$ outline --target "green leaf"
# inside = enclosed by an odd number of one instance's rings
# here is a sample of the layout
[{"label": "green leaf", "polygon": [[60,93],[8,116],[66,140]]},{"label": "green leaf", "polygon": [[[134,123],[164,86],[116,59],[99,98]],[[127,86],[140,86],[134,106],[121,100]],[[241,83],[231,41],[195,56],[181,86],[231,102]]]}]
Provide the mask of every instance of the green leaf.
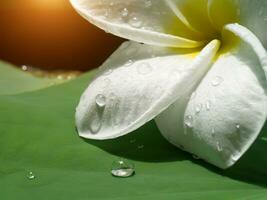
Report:
[{"label": "green leaf", "polygon": [[59,78],[38,77],[26,72],[24,72],[18,68],[8,63],[1,61],[0,62],[0,95],[7,94],[15,94],[30,91],[36,90],[44,88],[57,84],[64,82],[66,80],[57,79]]},{"label": "green leaf", "polygon": [[[133,133],[118,139],[105,141],[96,141],[80,139],[75,130],[74,113],[81,94],[86,87],[93,74],[93,72],[81,76],[75,80],[41,90],[14,95],[0,95],[0,199],[6,200],[23,199],[32,199],[45,200],[49,199],[66,200],[104,199],[123,200],[166,200],[189,199],[208,200],[243,199],[264,200],[267,196],[267,140],[267,127],[264,128],[262,134],[249,151],[235,166],[226,171],[220,170],[200,160],[196,160],[190,155],[174,147],[163,139],[153,121],[147,124]],[[129,178],[116,178],[111,176],[110,171],[111,163],[119,157],[125,157],[135,164],[136,174]],[[31,170],[37,178],[30,180],[26,177]],[[11,86],[17,82],[9,82]],[[143,148],[137,147],[144,144]]]}]

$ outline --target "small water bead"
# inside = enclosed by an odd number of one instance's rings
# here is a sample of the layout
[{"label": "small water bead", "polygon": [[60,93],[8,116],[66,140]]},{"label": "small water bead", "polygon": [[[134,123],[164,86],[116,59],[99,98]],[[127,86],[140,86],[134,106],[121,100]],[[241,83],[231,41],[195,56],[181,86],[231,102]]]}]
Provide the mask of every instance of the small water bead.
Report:
[{"label": "small water bead", "polygon": [[209,112],[210,108],[210,101],[207,101],[206,104],[206,108]]},{"label": "small water bead", "polygon": [[100,107],[104,107],[106,104],[106,97],[104,95],[100,94],[99,93],[96,97],[95,101],[98,106]]},{"label": "small water bead", "polygon": [[218,142],[216,143],[217,149],[220,153],[222,150],[223,150],[221,145],[220,142]]},{"label": "small water bead", "polygon": [[121,12],[121,16],[123,17],[127,17],[129,13],[128,9],[127,8],[123,8],[123,10]]},{"label": "small water bead", "polygon": [[111,172],[111,174],[116,177],[120,177],[124,178],[128,177],[133,176],[135,172],[134,167],[134,166],[131,162],[124,160],[117,160],[112,163]]},{"label": "small water bead", "polygon": [[195,109],[196,113],[200,113],[200,112],[202,108],[202,104],[198,104],[200,105],[197,105]]},{"label": "small water bead", "polygon": [[137,66],[139,74],[145,75],[150,73],[152,71],[152,67],[151,66],[149,63],[142,63]]},{"label": "small water bead", "polygon": [[130,18],[128,24],[129,22],[130,26],[132,26],[134,28],[140,28],[143,24],[143,23],[138,17],[134,16],[135,17]]},{"label": "small water bead", "polygon": [[36,178],[32,171],[30,171],[27,176],[28,179],[31,180],[35,179]]},{"label": "small water bead", "polygon": [[236,124],[236,129],[239,130],[240,128],[240,124]]},{"label": "small water bead", "polygon": [[21,68],[23,71],[28,71],[28,66],[24,65],[22,65]]},{"label": "small water bead", "polygon": [[220,85],[224,80],[222,77],[218,76],[216,76],[212,81],[211,83],[213,87],[214,85],[215,87]]},{"label": "small water bead", "polygon": [[192,128],[193,126],[193,117],[191,115],[187,115],[189,116],[186,116],[184,120],[184,124],[188,127]]},{"label": "small water bead", "polygon": [[142,143],[140,146],[139,144],[137,148],[139,149],[143,149],[144,147],[144,145]]},{"label": "small water bead", "polygon": [[124,66],[127,67],[131,66],[134,62],[132,59],[129,59],[125,64]]}]

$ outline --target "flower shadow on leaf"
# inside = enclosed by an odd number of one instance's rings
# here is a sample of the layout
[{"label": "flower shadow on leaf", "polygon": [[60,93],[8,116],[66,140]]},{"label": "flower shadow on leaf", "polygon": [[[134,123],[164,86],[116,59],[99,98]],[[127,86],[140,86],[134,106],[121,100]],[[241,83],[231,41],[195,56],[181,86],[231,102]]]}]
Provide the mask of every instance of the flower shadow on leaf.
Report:
[{"label": "flower shadow on leaf", "polygon": [[96,146],[116,156],[139,161],[150,162],[164,162],[188,160],[189,158],[189,154],[184,152],[177,148],[173,146],[164,139],[159,132],[154,121],[151,121],[137,130],[125,136],[110,140],[100,140],[102,141],[84,139],[84,141],[88,143]]},{"label": "flower shadow on leaf", "polygon": [[[264,127],[260,136],[244,156],[232,167],[226,170],[219,169],[201,160],[196,160],[189,154],[173,146],[164,139],[159,132],[154,121],[152,121],[130,134],[116,139],[100,141],[90,140],[84,139],[84,141],[116,156],[138,161],[149,162],[167,162],[184,161],[188,160],[209,170],[216,173],[229,178],[262,186],[263,187],[267,187],[267,159],[266,155],[267,151],[267,123]],[[177,168],[179,168],[178,164],[177,162]],[[190,166],[193,163],[189,163]]]}]

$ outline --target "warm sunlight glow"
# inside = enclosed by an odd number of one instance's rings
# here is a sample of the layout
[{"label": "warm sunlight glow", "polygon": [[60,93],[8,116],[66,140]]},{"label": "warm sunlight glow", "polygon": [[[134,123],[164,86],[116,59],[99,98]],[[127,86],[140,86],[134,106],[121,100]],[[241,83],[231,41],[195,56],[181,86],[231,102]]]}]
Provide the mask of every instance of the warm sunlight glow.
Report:
[{"label": "warm sunlight glow", "polygon": [[31,0],[32,4],[37,6],[46,7],[62,7],[66,5],[66,0]]}]

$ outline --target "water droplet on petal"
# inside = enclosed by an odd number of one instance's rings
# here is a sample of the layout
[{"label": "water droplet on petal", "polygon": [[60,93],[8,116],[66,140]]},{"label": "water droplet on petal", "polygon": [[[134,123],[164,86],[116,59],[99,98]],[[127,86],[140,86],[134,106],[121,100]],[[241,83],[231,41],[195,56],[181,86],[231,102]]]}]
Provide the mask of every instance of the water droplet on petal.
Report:
[{"label": "water droplet on petal", "polygon": [[198,104],[200,105],[197,105],[195,109],[196,113],[200,113],[200,112],[202,108],[202,104]]},{"label": "water droplet on petal", "polygon": [[143,75],[149,74],[152,70],[152,68],[150,64],[148,63],[142,63],[137,66],[138,70],[139,73]]},{"label": "water droplet on petal", "polygon": [[212,81],[211,83],[213,87],[214,85],[215,87],[220,85],[223,81],[224,79],[222,77],[218,76],[216,76]]},{"label": "water droplet on petal", "polygon": [[207,101],[206,104],[206,108],[209,112],[210,108],[210,101]]},{"label": "water droplet on petal", "polygon": [[186,126],[192,128],[193,126],[193,117],[190,115],[189,115],[185,117],[184,122]]},{"label": "water droplet on petal", "polygon": [[216,144],[217,146],[217,150],[220,152],[223,150],[221,145],[218,141]]},{"label": "water droplet on petal", "polygon": [[125,64],[124,66],[127,67],[131,66],[133,64],[133,60],[129,59]]},{"label": "water droplet on petal", "polygon": [[143,24],[143,22],[137,17],[135,16],[131,18],[128,23],[133,27],[136,28],[140,28]]},{"label": "water droplet on petal", "polygon": [[111,174],[116,177],[120,177],[124,178],[129,177],[133,175],[134,175],[135,171],[134,169],[134,165],[128,161],[124,160],[117,160],[112,163]]},{"label": "water droplet on petal", "polygon": [[35,179],[36,178],[32,171],[30,171],[27,176],[28,179],[31,180]]},{"label": "water droplet on petal", "polygon": [[100,107],[104,107],[106,104],[106,97],[104,95],[100,94],[98,94],[95,99],[96,104]]},{"label": "water droplet on petal", "polygon": [[96,134],[100,131],[102,124],[101,119],[99,119],[97,117],[93,118],[90,122],[90,129],[92,133],[92,134]]},{"label": "water droplet on petal", "polygon": [[123,8],[123,10],[121,12],[121,16],[125,18],[126,17],[128,16],[129,12],[127,8]]}]

